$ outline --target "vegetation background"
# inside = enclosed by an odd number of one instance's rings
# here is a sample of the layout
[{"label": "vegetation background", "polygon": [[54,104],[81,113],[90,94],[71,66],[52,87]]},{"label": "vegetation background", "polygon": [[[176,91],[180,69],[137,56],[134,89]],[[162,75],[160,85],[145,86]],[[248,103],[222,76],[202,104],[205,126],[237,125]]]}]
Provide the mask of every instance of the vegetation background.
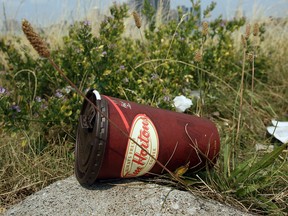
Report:
[{"label": "vegetation background", "polygon": [[[101,17],[93,16],[69,24],[65,23],[37,30],[47,42],[52,52],[52,57],[70,79],[84,92],[93,87],[103,94],[125,99],[165,109],[174,110],[173,98],[181,94],[191,99],[194,104],[186,113],[207,117],[216,123],[221,136],[221,152],[215,168],[197,173],[177,173],[186,183],[183,187],[188,187],[201,196],[215,199],[253,213],[283,215],[288,214],[288,183],[287,144],[280,143],[266,135],[266,127],[270,124],[272,119],[288,120],[288,76],[287,65],[288,45],[285,41],[287,37],[287,17],[279,18],[264,18],[252,20],[241,16],[236,16],[230,20],[219,17],[210,21],[209,16],[216,6],[214,2],[201,12],[200,1],[190,1],[194,11],[186,13],[179,7],[176,18],[165,22],[160,12],[154,10],[149,4],[145,4],[141,14],[141,28],[136,28],[132,14],[133,9],[124,4],[112,4],[109,15]],[[0,162],[0,211],[5,211],[6,208],[55,181],[73,174],[75,135],[82,99],[59,75],[46,59],[40,58],[21,34],[6,33],[0,36]]]}]

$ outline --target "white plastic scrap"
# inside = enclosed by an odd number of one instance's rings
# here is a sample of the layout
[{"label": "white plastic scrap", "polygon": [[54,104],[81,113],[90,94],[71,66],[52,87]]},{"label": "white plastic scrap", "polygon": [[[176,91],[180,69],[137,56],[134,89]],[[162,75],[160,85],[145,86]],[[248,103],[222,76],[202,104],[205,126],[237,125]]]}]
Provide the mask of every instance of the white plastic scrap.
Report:
[{"label": "white plastic scrap", "polygon": [[288,141],[288,122],[272,120],[272,125],[274,126],[268,126],[267,129],[268,132],[277,139],[283,143],[287,143]]},{"label": "white plastic scrap", "polygon": [[185,112],[185,110],[189,108],[193,105],[192,100],[189,99],[182,95],[181,96],[177,96],[173,99],[174,105],[176,109],[177,112]]},{"label": "white plastic scrap", "polygon": [[269,145],[269,146],[258,143],[255,145],[256,152],[257,151],[261,151],[272,152],[274,149],[274,145]]}]

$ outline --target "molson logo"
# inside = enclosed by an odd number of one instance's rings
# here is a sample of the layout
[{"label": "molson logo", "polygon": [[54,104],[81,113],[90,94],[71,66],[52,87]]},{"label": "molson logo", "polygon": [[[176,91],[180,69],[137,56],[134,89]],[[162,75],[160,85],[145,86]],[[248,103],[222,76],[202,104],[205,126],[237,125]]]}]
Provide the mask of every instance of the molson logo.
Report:
[{"label": "molson logo", "polygon": [[[159,151],[159,140],[157,131],[152,121],[144,114],[138,114],[133,120],[129,136],[134,140],[146,150],[153,156],[157,159]],[[143,175],[148,172],[152,169],[156,162],[156,161],[149,156],[146,152],[129,139],[127,145],[126,154],[125,156],[121,174],[121,177],[134,177]]]}]

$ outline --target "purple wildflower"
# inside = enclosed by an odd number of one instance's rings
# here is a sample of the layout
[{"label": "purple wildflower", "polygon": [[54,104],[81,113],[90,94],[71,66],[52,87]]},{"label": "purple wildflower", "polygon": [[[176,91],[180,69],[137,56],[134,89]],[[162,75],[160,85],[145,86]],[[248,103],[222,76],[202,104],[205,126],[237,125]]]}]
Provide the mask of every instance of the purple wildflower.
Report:
[{"label": "purple wildflower", "polygon": [[124,65],[120,65],[119,69],[120,67],[120,70],[125,70],[125,66]]},{"label": "purple wildflower", "polygon": [[42,101],[41,97],[37,96],[35,97],[35,101],[40,103]]},{"label": "purple wildflower", "polygon": [[5,94],[6,93],[6,89],[4,87],[0,86],[0,94]]},{"label": "purple wildflower", "polygon": [[169,102],[170,100],[170,96],[166,95],[163,97],[164,102]]},{"label": "purple wildflower", "polygon": [[12,104],[11,109],[17,112],[21,112],[21,110],[19,106],[17,105],[13,105]]},{"label": "purple wildflower", "polygon": [[225,27],[226,25],[226,21],[221,21],[220,24],[221,27]]},{"label": "purple wildflower", "polygon": [[158,74],[154,73],[152,73],[151,79],[154,80],[158,79],[159,78]]},{"label": "purple wildflower", "polygon": [[108,52],[104,51],[102,53],[103,56],[107,55],[107,53]]},{"label": "purple wildflower", "polygon": [[43,104],[45,103],[41,104],[41,108],[43,109],[47,109],[48,108],[47,104]]},{"label": "purple wildflower", "polygon": [[87,20],[86,20],[83,22],[84,26],[90,26],[91,24],[91,22]]},{"label": "purple wildflower", "polygon": [[63,94],[59,91],[61,90],[56,90],[55,96],[58,98],[62,98],[63,96]]}]

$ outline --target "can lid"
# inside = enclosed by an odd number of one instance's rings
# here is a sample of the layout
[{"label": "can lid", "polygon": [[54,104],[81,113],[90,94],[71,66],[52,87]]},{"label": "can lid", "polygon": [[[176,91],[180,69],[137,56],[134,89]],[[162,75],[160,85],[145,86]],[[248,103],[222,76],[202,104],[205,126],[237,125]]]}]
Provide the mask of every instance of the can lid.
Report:
[{"label": "can lid", "polygon": [[[75,156],[75,171],[76,177],[80,184],[85,185],[89,185],[93,184],[96,180],[100,170],[104,157],[108,132],[108,120],[98,112],[86,99],[83,103],[80,115],[77,131],[76,143]],[[86,94],[87,98],[91,100],[104,114],[108,116],[108,105],[106,100],[102,100],[100,94],[95,90],[91,90]]]}]

